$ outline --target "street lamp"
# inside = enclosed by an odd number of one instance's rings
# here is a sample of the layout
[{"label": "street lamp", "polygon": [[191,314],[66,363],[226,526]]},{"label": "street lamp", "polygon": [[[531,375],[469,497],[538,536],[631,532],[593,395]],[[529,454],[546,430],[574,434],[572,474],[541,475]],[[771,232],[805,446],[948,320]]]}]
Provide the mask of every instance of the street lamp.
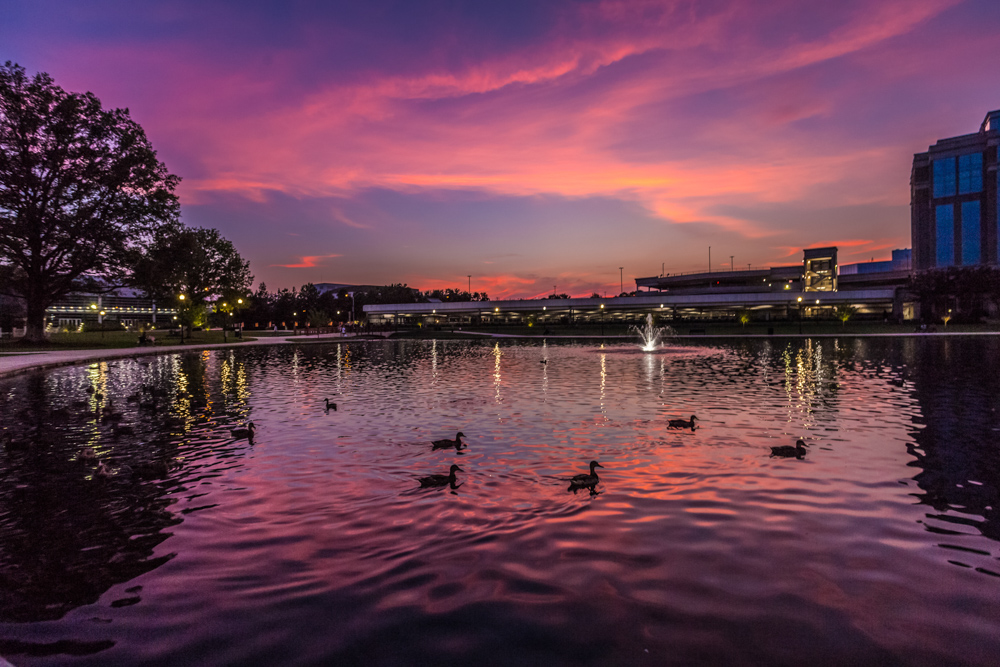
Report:
[{"label": "street lamp", "polygon": [[620,269],[620,294],[622,294],[624,290],[623,289],[623,267],[619,267]]},{"label": "street lamp", "polygon": [[[183,343],[184,337],[184,326],[183,319],[181,319],[180,324],[180,342]],[[183,308],[185,299],[186,299],[186,295],[182,293],[177,297],[181,303],[181,308]]]}]

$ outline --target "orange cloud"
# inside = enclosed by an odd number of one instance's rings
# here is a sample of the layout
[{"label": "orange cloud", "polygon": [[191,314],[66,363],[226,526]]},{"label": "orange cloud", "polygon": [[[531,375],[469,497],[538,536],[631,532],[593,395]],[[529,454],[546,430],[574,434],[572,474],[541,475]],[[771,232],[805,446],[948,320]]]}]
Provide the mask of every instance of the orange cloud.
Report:
[{"label": "orange cloud", "polygon": [[341,257],[343,255],[337,254],[326,254],[328,255],[304,256],[302,257],[299,263],[295,264],[271,264],[272,267],[293,268],[312,268],[318,266],[322,259]]}]

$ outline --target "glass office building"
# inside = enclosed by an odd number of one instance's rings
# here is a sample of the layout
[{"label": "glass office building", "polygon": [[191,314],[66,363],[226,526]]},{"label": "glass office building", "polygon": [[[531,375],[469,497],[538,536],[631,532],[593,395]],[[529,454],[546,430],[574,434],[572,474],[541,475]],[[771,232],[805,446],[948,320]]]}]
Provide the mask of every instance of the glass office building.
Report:
[{"label": "glass office building", "polygon": [[1000,110],[988,112],[977,133],[939,140],[924,153],[915,154],[911,174],[911,231],[913,247],[913,266],[915,270],[985,264],[1000,264],[1000,244],[998,240],[998,224],[1000,209],[997,194],[1000,177],[997,167],[1000,156]]}]

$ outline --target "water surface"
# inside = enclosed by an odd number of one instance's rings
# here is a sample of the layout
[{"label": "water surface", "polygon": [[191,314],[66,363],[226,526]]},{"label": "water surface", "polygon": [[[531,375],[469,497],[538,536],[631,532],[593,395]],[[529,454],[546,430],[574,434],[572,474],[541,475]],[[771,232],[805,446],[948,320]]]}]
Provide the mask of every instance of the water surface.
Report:
[{"label": "water surface", "polygon": [[[797,342],[759,341],[641,354],[633,346],[449,341],[360,343],[238,349],[96,363],[0,381],[0,413],[6,440],[0,454],[0,653],[16,664],[692,664],[995,664],[1000,651],[1000,497],[1000,347],[994,340],[845,339]],[[595,492],[569,490],[568,480],[594,458],[604,465]],[[771,458],[770,449],[802,437],[810,446],[804,459]],[[445,472],[460,464],[456,487],[421,488],[416,478]],[[433,449],[430,442],[465,432],[468,449]],[[667,419],[699,416],[698,430],[668,428]],[[230,432],[249,419],[259,427],[252,443]],[[339,404],[336,412],[323,410],[324,397]]]}]

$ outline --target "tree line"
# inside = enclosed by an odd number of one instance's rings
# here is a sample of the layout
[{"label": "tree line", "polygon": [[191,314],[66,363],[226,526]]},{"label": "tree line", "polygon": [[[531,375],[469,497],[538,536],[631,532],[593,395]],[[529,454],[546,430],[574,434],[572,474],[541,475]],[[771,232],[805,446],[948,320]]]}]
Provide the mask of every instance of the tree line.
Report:
[{"label": "tree line", "polygon": [[369,286],[322,290],[312,283],[307,283],[298,288],[283,288],[271,293],[263,281],[246,300],[234,316],[236,320],[251,328],[306,326],[321,327],[357,322],[363,320],[363,306],[373,304],[424,303],[433,301],[450,302],[489,301],[488,295],[484,292],[469,292],[457,289],[434,290],[421,292],[404,284],[394,284],[386,286]]}]

